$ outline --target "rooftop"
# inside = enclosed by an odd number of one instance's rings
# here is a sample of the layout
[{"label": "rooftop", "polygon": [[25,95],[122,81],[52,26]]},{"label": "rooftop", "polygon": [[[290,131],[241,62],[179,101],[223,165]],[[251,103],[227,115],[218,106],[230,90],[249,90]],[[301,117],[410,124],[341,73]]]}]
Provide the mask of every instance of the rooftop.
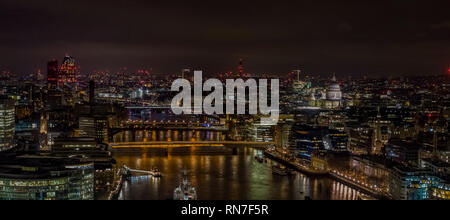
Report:
[{"label": "rooftop", "polygon": [[39,156],[27,157],[16,157],[0,158],[0,178],[15,179],[38,179],[55,178],[67,176],[69,172],[64,172],[74,170],[68,167],[76,167],[85,166],[87,167],[93,164],[91,164],[82,162],[78,159],[56,158],[41,157]]}]

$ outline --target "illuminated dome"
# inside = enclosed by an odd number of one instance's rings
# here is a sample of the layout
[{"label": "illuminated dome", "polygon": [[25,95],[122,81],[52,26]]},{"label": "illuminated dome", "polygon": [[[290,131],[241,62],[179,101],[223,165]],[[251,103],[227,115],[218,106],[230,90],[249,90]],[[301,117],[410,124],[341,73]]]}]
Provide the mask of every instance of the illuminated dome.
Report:
[{"label": "illuminated dome", "polygon": [[341,89],[339,83],[338,84],[335,75],[332,80],[332,85],[331,83],[327,89],[327,91],[326,96],[327,100],[334,101],[338,101],[342,100],[342,94]]}]

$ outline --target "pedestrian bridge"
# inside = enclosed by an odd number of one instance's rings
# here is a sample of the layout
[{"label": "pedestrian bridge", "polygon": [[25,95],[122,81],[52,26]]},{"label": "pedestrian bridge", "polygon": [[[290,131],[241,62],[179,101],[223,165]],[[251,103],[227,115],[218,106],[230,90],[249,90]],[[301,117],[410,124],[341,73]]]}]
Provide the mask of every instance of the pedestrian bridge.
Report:
[{"label": "pedestrian bridge", "polygon": [[161,174],[159,173],[154,172],[156,171],[150,171],[144,170],[132,169],[125,165],[123,165],[123,169],[129,174],[130,173],[139,173],[146,174],[154,176],[161,176]]}]

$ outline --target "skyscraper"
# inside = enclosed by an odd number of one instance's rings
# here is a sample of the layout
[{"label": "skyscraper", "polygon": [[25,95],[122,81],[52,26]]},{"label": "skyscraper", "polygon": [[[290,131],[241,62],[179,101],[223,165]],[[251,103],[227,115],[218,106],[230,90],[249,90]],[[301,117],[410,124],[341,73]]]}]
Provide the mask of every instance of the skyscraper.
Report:
[{"label": "skyscraper", "polygon": [[0,151],[8,150],[14,146],[14,142],[15,122],[15,105],[14,100],[6,98],[7,97],[0,97]]},{"label": "skyscraper", "polygon": [[73,83],[77,82],[78,67],[75,64],[75,60],[73,57],[66,55],[60,68],[59,73],[59,80],[63,83]]},{"label": "skyscraper", "polygon": [[48,91],[53,90],[53,91],[57,89],[58,81],[58,61],[56,60],[51,60],[53,61],[49,61],[47,67],[47,75]]},{"label": "skyscraper", "polygon": [[95,81],[91,80],[89,83],[89,101],[91,106],[95,104]]},{"label": "skyscraper", "polygon": [[48,62],[47,69],[47,74],[48,96],[46,104],[47,107],[53,107],[61,105],[61,98],[62,94],[61,93],[58,89],[59,75],[59,71],[58,62],[57,60],[53,60]]},{"label": "skyscraper", "polygon": [[244,63],[243,65],[244,60],[242,58],[239,60],[238,71],[235,75],[235,78],[239,78],[243,77],[244,73]]}]

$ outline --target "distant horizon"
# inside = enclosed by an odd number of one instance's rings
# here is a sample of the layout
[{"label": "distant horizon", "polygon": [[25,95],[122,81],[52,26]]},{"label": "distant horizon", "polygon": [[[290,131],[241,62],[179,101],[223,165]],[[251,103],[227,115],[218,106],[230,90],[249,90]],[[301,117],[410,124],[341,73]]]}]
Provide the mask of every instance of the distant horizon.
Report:
[{"label": "distant horizon", "polygon": [[340,74],[388,76],[393,75],[416,75],[445,73],[450,66],[450,17],[448,0],[437,0],[430,2],[411,0],[406,3],[399,1],[353,2],[327,1],[323,2],[291,1],[205,1],[201,0],[160,2],[138,0],[134,1],[86,0],[70,1],[48,0],[37,1],[3,0],[0,4],[0,24],[2,28],[0,39],[0,70],[7,69],[19,74],[27,73],[45,69],[46,62],[53,58],[61,59],[67,52],[77,59],[83,71],[90,72],[96,69],[117,69],[125,65],[132,69],[153,68],[153,72],[164,73],[175,73],[186,67],[200,68],[206,72],[226,72],[234,70],[240,57],[245,59],[245,68],[254,73],[275,72],[282,73],[297,69],[320,74],[336,73]]},{"label": "distant horizon", "polygon": [[[95,72],[108,71],[111,73],[119,72],[126,68],[128,72],[133,73],[137,72],[141,70],[151,71],[151,74],[158,75],[171,74],[169,75],[181,73],[182,69],[190,69],[191,71],[198,70],[202,70],[206,75],[223,73],[236,72],[239,59],[236,60],[234,68],[230,66],[229,70],[213,71],[209,71],[203,68],[180,67],[178,71],[155,71],[155,68],[149,66],[147,67],[142,67],[147,65],[142,65],[138,67],[121,66],[113,68],[104,67],[100,68],[88,68],[84,69],[82,64],[77,57],[67,53],[63,54],[60,59],[52,57],[46,60],[49,60],[41,64],[41,66],[26,72],[18,72],[10,68],[6,68],[5,65],[0,64],[0,73],[6,71],[19,76],[27,76],[25,75],[36,73],[40,70],[42,74],[47,74],[47,62],[53,60],[57,60],[60,65],[65,55],[68,55],[72,57],[76,60],[76,64],[80,67],[81,74],[90,74]],[[323,77],[334,74],[339,78],[347,76],[359,78],[368,77],[368,78],[411,77],[429,76],[450,75],[450,68],[443,67],[441,71],[433,71],[431,70],[427,71],[410,73],[406,72],[397,72],[393,71],[373,73],[369,70],[365,71],[365,73],[345,73],[336,71],[324,72],[307,71],[309,68],[303,65],[297,65],[305,68],[299,68],[294,66],[291,70],[287,70],[287,68],[282,68],[286,71],[276,71],[271,72],[265,71],[259,72],[255,72],[246,68],[246,63],[244,63],[245,72],[260,75],[264,74],[277,75],[290,74],[294,69],[298,69],[302,70],[302,75],[317,76]],[[258,66],[254,64],[249,64],[253,67]]]}]

